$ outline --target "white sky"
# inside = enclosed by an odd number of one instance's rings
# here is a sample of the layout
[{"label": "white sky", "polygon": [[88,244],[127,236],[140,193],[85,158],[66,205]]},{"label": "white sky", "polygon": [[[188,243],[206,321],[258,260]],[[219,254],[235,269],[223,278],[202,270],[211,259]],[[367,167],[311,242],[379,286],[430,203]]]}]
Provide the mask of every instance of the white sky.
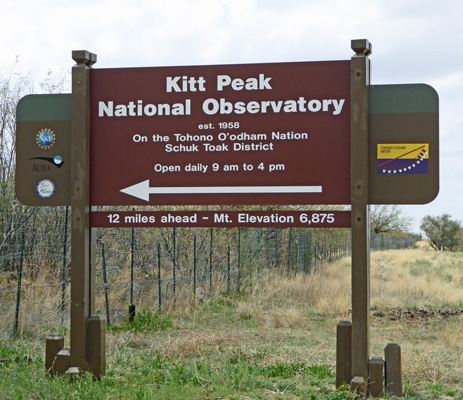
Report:
[{"label": "white sky", "polygon": [[[50,70],[59,77],[73,66],[71,50],[86,49],[98,55],[97,68],[192,65],[337,60],[351,59],[350,39],[366,38],[373,44],[372,65],[372,84],[427,83],[437,90],[440,100],[440,194],[433,203],[423,206],[405,206],[406,213],[415,219],[415,232],[423,215],[449,213],[456,219],[463,221],[463,170],[461,156],[463,149],[463,0],[296,0],[131,0],[3,0],[0,10],[1,37],[0,77],[7,74],[15,67],[15,72],[29,73],[37,83]],[[19,64],[14,67],[18,56]]]}]

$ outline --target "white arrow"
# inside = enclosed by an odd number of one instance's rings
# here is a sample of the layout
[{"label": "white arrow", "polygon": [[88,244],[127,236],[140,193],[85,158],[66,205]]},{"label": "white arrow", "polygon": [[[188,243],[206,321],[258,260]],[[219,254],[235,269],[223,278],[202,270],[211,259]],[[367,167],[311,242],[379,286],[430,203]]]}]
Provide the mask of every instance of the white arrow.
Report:
[{"label": "white arrow", "polygon": [[270,193],[322,193],[322,186],[244,186],[200,187],[149,187],[149,180],[144,181],[121,190],[121,192],[146,201],[149,201],[149,194],[223,194],[227,193],[229,194]]}]

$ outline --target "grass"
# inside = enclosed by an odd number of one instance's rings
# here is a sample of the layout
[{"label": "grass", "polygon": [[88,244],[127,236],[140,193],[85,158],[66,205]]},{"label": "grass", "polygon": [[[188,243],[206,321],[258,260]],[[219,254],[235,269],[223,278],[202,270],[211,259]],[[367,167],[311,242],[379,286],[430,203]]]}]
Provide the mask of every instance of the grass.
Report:
[{"label": "grass", "polygon": [[[350,318],[350,264],[348,259],[342,259],[332,264],[322,266],[310,274],[290,277],[263,276],[245,293],[226,297],[218,294],[203,302],[179,303],[176,309],[161,313],[148,308],[138,310],[134,321],[125,320],[107,329],[107,375],[99,382],[94,382],[87,374],[70,384],[65,377],[52,379],[46,376],[44,369],[45,334],[51,333],[49,326],[38,325],[22,333],[15,341],[3,332],[0,337],[0,357],[13,360],[0,363],[0,399],[312,399],[331,400],[356,399],[355,395],[343,388],[335,391],[335,335],[337,322]],[[371,253],[371,356],[384,356],[384,347],[389,343],[398,343],[402,346],[404,389],[407,399],[463,399],[463,323],[461,315],[463,293],[463,253],[439,253],[420,247],[415,249]],[[22,359],[29,355],[33,361],[28,363]]]},{"label": "grass", "polygon": [[170,314],[164,315],[152,311],[146,308],[141,309],[143,310],[138,311],[132,320],[126,317],[121,325],[114,325],[108,326],[108,330],[115,332],[127,331],[132,330],[137,333],[146,332],[155,332],[167,329],[173,327],[172,321],[172,317]]}]

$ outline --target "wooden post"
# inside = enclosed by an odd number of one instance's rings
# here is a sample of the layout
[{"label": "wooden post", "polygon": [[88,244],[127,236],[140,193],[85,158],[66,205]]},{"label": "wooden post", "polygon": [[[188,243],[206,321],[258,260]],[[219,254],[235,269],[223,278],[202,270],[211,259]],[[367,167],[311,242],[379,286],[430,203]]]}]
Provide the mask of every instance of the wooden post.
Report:
[{"label": "wooden post", "polygon": [[[351,45],[356,54],[351,58],[351,205],[352,209],[351,216],[352,248],[352,316],[353,334],[352,357],[352,377],[361,377],[366,382],[368,375],[369,345],[370,269],[370,258],[369,249],[370,245],[369,204],[368,122],[368,98],[370,78],[370,63],[368,57],[371,53],[371,44],[365,39],[360,40],[352,40]],[[364,386],[356,385],[360,388]]]},{"label": "wooden post", "polygon": [[63,349],[64,345],[64,337],[59,334],[52,334],[46,337],[46,343],[45,366],[47,372],[49,372],[53,377],[55,374],[55,370],[54,365],[56,361],[57,354]]},{"label": "wooden post", "polygon": [[97,379],[101,379],[101,376],[104,376],[106,371],[105,352],[105,320],[103,317],[95,315],[88,320],[88,342],[87,353],[88,371],[92,373]]},{"label": "wooden post", "polygon": [[402,385],[402,377],[401,354],[401,349],[399,345],[394,343],[391,343],[386,346],[385,351],[385,357],[386,367],[385,376],[386,386],[386,390],[389,394],[394,395],[399,397],[403,396]]},{"label": "wooden post", "polygon": [[70,358],[71,358],[69,349],[61,349],[57,354],[56,359],[54,364],[54,368],[55,374],[60,375],[64,375],[69,368],[70,366]]},{"label": "wooden post", "polygon": [[337,326],[337,335],[336,358],[336,388],[340,387],[344,384],[350,384],[352,377],[352,323],[349,321],[340,321]]},{"label": "wooden post", "polygon": [[359,376],[352,378],[351,383],[351,390],[353,393],[362,394],[366,392],[366,380],[362,377],[357,377]]},{"label": "wooden post", "polygon": [[71,383],[72,382],[78,377],[81,376],[83,372],[80,368],[76,367],[71,367],[66,371],[66,375]]},{"label": "wooden post", "polygon": [[90,129],[90,68],[96,61],[96,55],[84,50],[72,52],[72,57],[76,64],[72,69],[72,113],[71,136],[71,199],[72,215],[71,238],[71,359],[70,366],[86,371],[87,345],[87,320],[94,312],[94,274],[91,263],[91,238],[89,224],[90,198],[89,189]]},{"label": "wooden post", "polygon": [[374,357],[368,362],[369,369],[368,390],[370,395],[374,397],[380,397],[384,392],[384,360],[380,357]]}]

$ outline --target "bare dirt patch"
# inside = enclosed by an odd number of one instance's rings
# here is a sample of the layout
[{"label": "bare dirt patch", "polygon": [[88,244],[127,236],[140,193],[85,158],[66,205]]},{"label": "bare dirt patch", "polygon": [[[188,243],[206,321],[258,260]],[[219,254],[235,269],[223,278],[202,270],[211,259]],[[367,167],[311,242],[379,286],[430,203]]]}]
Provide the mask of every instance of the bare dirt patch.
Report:
[{"label": "bare dirt patch", "polygon": [[375,311],[372,315],[377,319],[382,319],[392,321],[398,321],[419,322],[433,320],[441,321],[446,320],[452,317],[457,317],[463,315],[463,309],[453,308],[449,308],[434,310],[430,310],[423,308],[409,309],[395,308],[384,311]]}]

